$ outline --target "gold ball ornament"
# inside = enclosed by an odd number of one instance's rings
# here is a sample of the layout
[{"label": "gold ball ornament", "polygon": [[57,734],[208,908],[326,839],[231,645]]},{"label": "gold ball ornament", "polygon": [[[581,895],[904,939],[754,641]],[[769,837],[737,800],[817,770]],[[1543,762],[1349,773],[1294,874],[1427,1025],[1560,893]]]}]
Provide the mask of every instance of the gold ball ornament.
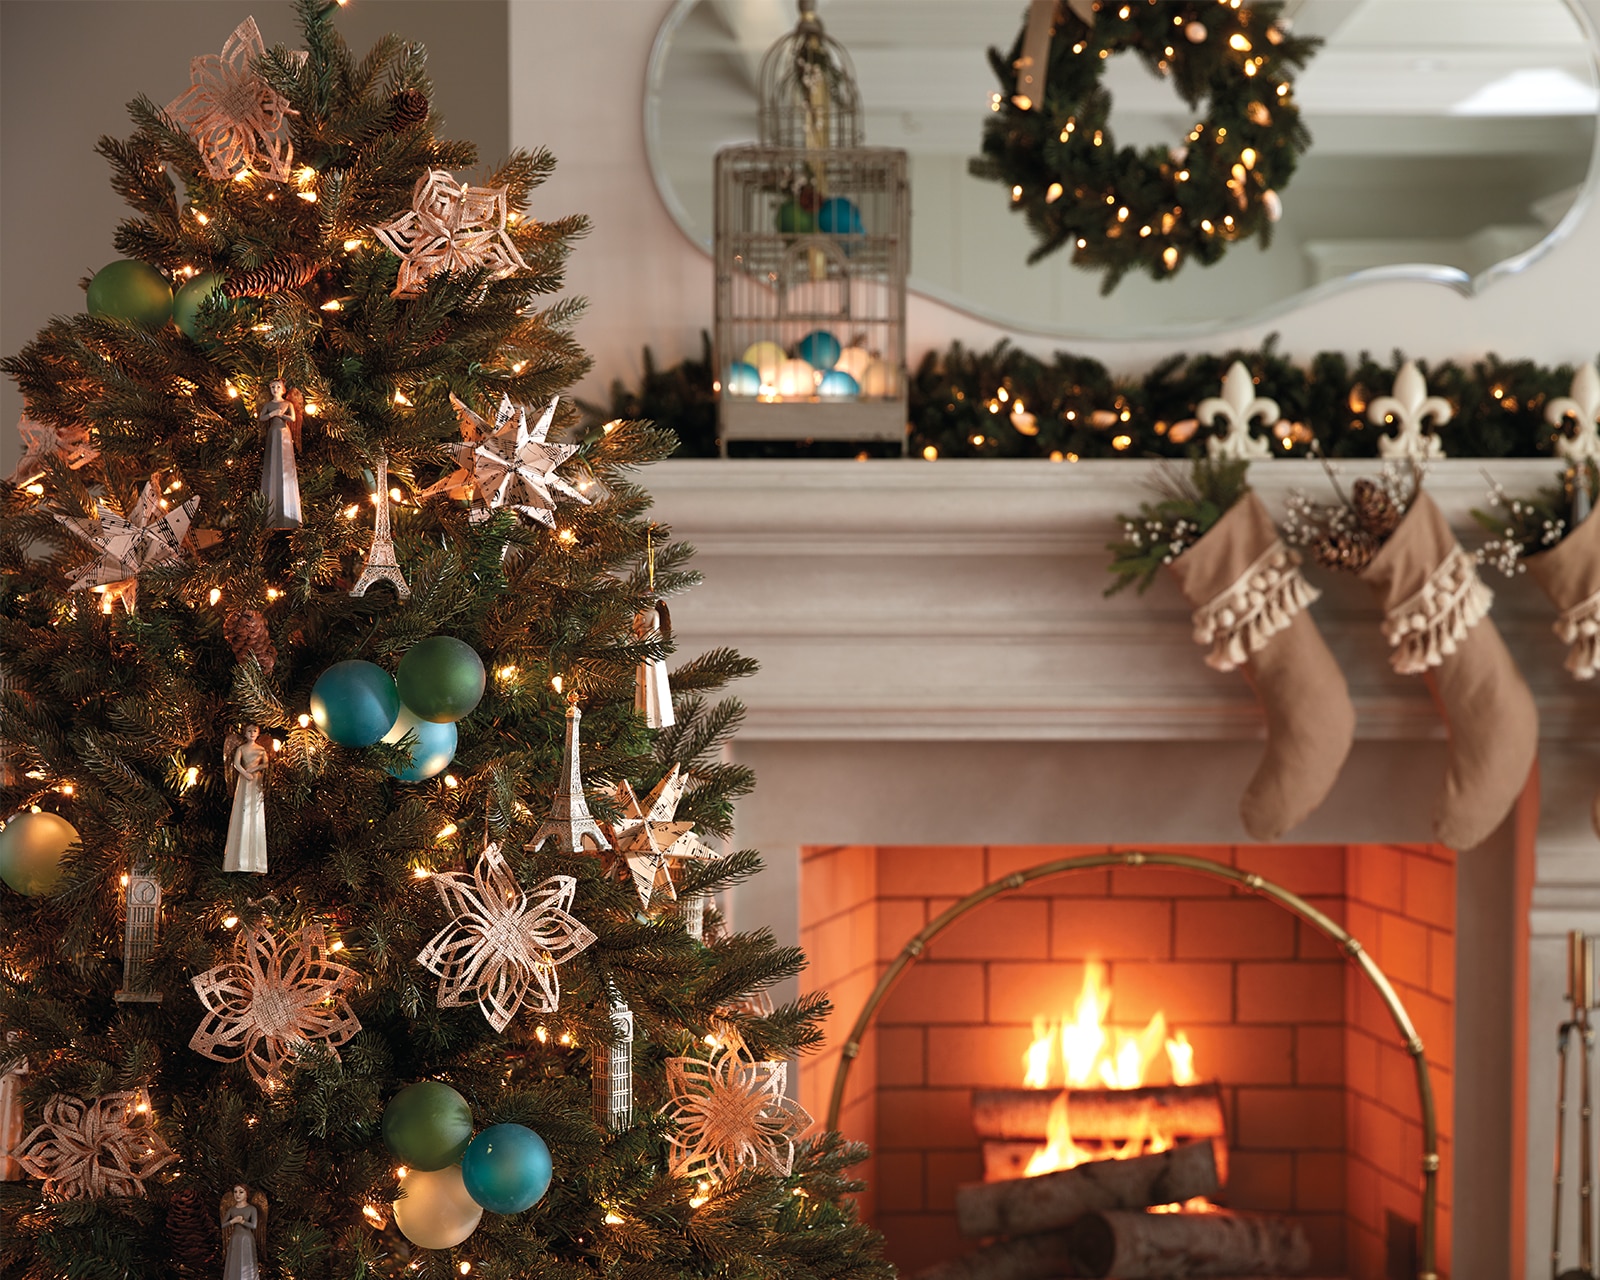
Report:
[{"label": "gold ball ornament", "polygon": [[884,360],[873,358],[865,368],[858,379],[862,395],[870,397],[887,397],[896,394],[897,382],[895,372]]},{"label": "gold ball ornament", "polygon": [[58,888],[65,874],[61,859],[68,849],[80,841],[79,833],[73,825],[59,815],[48,812],[26,812],[13,817],[0,833],[0,880],[18,893],[32,897],[48,896]]},{"label": "gold ball ornament", "polygon": [[396,1224],[409,1241],[420,1248],[434,1250],[451,1248],[465,1241],[477,1227],[485,1210],[468,1195],[459,1164],[434,1172],[411,1170],[402,1181],[404,1195],[393,1204]]},{"label": "gold ball ornament", "polygon": [[859,346],[850,346],[843,350],[833,367],[848,374],[860,384],[867,368],[873,363],[875,358],[866,348]]},{"label": "gold ball ornament", "polygon": [[771,386],[776,382],[779,368],[786,360],[787,356],[782,346],[773,341],[765,340],[751,344],[744,352],[742,358],[743,362],[754,367],[758,372],[760,381],[763,386]]},{"label": "gold ball ornament", "polygon": [[813,366],[803,359],[795,358],[783,361],[778,367],[773,383],[779,396],[793,398],[815,396],[817,380]]}]

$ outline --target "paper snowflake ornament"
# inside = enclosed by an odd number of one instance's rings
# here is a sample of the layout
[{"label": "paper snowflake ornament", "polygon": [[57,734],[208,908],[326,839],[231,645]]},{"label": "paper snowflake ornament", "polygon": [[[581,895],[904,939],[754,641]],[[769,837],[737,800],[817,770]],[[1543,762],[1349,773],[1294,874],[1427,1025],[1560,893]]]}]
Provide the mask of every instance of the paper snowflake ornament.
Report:
[{"label": "paper snowflake ornament", "polygon": [[252,927],[237,939],[233,959],[192,979],[206,1013],[189,1046],[204,1056],[223,1062],[243,1061],[256,1084],[269,1092],[279,1089],[296,1054],[315,1043],[326,1046],[337,1059],[337,1049],[362,1029],[347,1000],[357,978],[354,969],[330,958],[323,928],[311,924],[290,938],[282,938],[264,926]]},{"label": "paper snowflake ornament", "polygon": [[77,470],[98,458],[100,452],[93,445],[87,427],[76,425],[65,429],[32,420],[25,412],[17,425],[22,441],[22,457],[9,479],[10,483],[20,488],[35,484],[47,474],[48,460],[53,459],[70,469]]},{"label": "paper snowflake ornament", "polygon": [[252,171],[282,183],[289,179],[293,160],[287,117],[293,113],[287,100],[257,75],[252,64],[267,52],[254,17],[247,17],[225,41],[220,55],[201,55],[190,60],[191,88],[167,107],[166,113],[186,129],[198,149],[206,175],[221,182]]},{"label": "paper snowflake ornament", "polygon": [[574,876],[552,876],[530,891],[520,889],[496,842],[486,846],[472,873],[436,872],[432,877],[447,910],[455,916],[418,955],[418,962],[441,979],[436,1003],[443,1009],[477,1003],[493,1029],[500,1033],[525,1005],[534,1013],[552,1013],[560,1006],[559,966],[596,941],[596,935],[569,912],[577,886]]},{"label": "paper snowflake ornament", "polygon": [[753,1061],[737,1035],[722,1036],[711,1058],[677,1057],[666,1060],[669,1101],[661,1113],[678,1127],[669,1140],[673,1156],[673,1175],[721,1182],[733,1178],[741,1169],[762,1170],[784,1177],[792,1172],[795,1140],[813,1123],[809,1113],[786,1095],[787,1063],[779,1061]]},{"label": "paper snowflake ornament", "polygon": [[14,1154],[27,1173],[44,1180],[43,1192],[48,1199],[61,1200],[110,1196],[145,1197],[145,1181],[177,1158],[157,1131],[149,1099],[142,1089],[108,1094],[86,1101],[67,1095],[55,1095],[44,1105],[44,1122],[25,1137]]},{"label": "paper snowflake ornament", "polygon": [[532,521],[554,527],[555,493],[587,505],[590,500],[555,472],[579,450],[577,445],[548,443],[547,437],[558,401],[554,397],[532,429],[528,426],[526,412],[503,396],[492,425],[452,395],[451,400],[457,412],[464,442],[452,447],[457,468],[418,496],[424,498],[441,494],[473,501],[473,520],[487,519],[495,510],[511,509]]},{"label": "paper snowflake ornament", "polygon": [[138,577],[146,568],[182,559],[182,545],[200,501],[194,497],[174,508],[165,503],[155,482],[147,482],[139,498],[125,517],[104,503],[98,504],[92,520],[58,514],[57,519],[100,554],[70,584],[68,590],[111,589],[132,607]]},{"label": "paper snowflake ornament", "polygon": [[675,765],[641,804],[626,778],[617,785],[615,799],[625,816],[615,825],[615,847],[629,867],[642,906],[648,910],[657,887],[664,887],[670,897],[676,899],[676,891],[667,870],[667,862],[671,849],[692,833],[693,822],[675,821],[675,813],[688,782],[679,766]]},{"label": "paper snowflake ornament", "polygon": [[442,272],[464,273],[484,269],[494,281],[528,268],[506,230],[508,219],[508,188],[477,187],[458,182],[448,171],[431,169],[415,185],[411,209],[390,223],[371,228],[381,243],[402,260],[392,297],[411,297],[422,293],[431,277]]}]

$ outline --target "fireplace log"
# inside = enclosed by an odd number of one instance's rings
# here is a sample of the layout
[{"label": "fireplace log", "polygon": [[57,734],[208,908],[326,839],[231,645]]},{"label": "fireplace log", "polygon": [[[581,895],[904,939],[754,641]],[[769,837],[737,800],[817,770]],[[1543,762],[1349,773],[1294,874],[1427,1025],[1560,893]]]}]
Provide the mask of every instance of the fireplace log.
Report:
[{"label": "fireplace log", "polygon": [[[1148,1134],[1147,1125],[1170,1137],[1199,1138],[1224,1137],[1225,1127],[1220,1086],[1215,1084],[1154,1086],[1129,1089],[1067,1089],[1068,1114],[1073,1138],[1094,1141],[1123,1141]],[[979,1138],[1046,1142],[1050,1107],[1064,1090],[1007,1088],[973,1091],[972,1121]]]},{"label": "fireplace log", "polygon": [[965,1236],[1025,1235],[1065,1227],[1089,1211],[1135,1209],[1217,1194],[1226,1182],[1226,1149],[1220,1138],[1182,1144],[1161,1153],[1124,1159],[1093,1160],[1068,1169],[1032,1177],[960,1186],[954,1197],[958,1227]]},{"label": "fireplace log", "polygon": [[1089,1277],[1287,1276],[1305,1273],[1311,1264],[1311,1250],[1301,1226],[1283,1218],[1227,1212],[1185,1213],[1157,1213],[1110,1211],[1086,1214],[1066,1232],[1073,1274]]},{"label": "fireplace log", "polygon": [[1042,1280],[1069,1274],[1069,1245],[1066,1232],[1020,1237],[995,1243],[960,1258],[940,1263],[919,1273],[915,1280]]}]

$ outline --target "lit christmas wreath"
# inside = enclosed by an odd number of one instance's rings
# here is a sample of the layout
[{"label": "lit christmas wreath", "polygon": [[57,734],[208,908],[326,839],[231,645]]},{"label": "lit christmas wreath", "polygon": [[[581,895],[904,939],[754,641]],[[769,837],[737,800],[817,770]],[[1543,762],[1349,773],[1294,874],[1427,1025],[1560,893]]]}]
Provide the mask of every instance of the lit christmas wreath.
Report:
[{"label": "lit christmas wreath", "polygon": [[[1306,64],[1320,40],[1291,36],[1278,19],[1283,6],[1275,0],[1241,8],[1240,0],[1170,2],[1166,0],[1037,0],[1008,58],[991,48],[989,57],[1004,92],[994,95],[980,156],[969,163],[974,176],[1003,182],[1039,240],[1029,263],[1071,246],[1074,264],[1106,272],[1101,291],[1108,294],[1128,271],[1142,269],[1158,280],[1174,274],[1188,258],[1214,264],[1234,241],[1260,234],[1264,248],[1282,209],[1280,195],[1311,140],[1292,97],[1292,72]],[[1180,148],[1117,149],[1108,124],[1114,100],[1101,81],[1108,58],[1131,49],[1160,77],[1171,76],[1181,97],[1195,110],[1205,101],[1209,110]]]}]

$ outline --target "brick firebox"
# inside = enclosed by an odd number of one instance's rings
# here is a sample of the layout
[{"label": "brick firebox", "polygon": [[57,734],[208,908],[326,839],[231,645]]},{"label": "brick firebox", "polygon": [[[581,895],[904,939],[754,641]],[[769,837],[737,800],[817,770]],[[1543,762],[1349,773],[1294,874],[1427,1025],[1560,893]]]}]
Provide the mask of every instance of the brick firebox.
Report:
[{"label": "brick firebox", "polygon": [[[1412,1067],[1378,995],[1329,940],[1275,904],[1201,875],[1145,867],[1077,872],[1035,883],[977,908],[934,942],[884,1005],[854,1067],[840,1124],[846,1134],[873,1144],[862,1210],[886,1233],[890,1257],[907,1273],[971,1247],[954,1229],[953,1192],[958,1183],[981,1178],[980,1148],[967,1114],[974,1087],[1018,1084],[1033,1016],[1070,1009],[1089,959],[1105,962],[1112,990],[1111,1024],[1135,1031],[1158,1009],[1195,1044],[1197,1072],[1224,1084],[1232,1155],[1228,1203],[1292,1215],[1303,1222],[1314,1244],[1317,1274],[1381,1278],[1403,1265],[1420,1212],[1421,1129]],[[1439,1273],[1449,1275],[1455,899],[1455,856],[1439,846],[1365,844],[1164,848],[1258,873],[1304,897],[1354,934],[1392,981],[1427,1048],[1441,1139]],[[803,988],[828,991],[835,1003],[825,1051],[800,1066],[800,1099],[821,1119],[849,1025],[887,964],[922,926],[960,897],[1015,870],[1108,847],[901,847],[857,845],[807,848],[801,863],[801,940],[812,960]]]}]

